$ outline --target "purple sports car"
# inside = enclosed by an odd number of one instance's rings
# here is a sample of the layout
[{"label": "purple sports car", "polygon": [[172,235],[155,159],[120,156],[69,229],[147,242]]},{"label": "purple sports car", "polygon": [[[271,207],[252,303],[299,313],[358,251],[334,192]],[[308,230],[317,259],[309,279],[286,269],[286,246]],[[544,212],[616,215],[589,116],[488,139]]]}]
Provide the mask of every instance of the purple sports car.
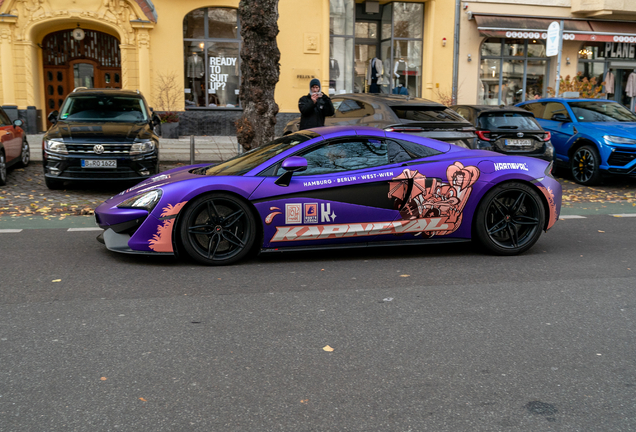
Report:
[{"label": "purple sports car", "polygon": [[561,204],[561,186],[551,175],[551,163],[534,158],[507,156],[489,151],[469,150],[439,141],[366,127],[324,127],[288,135],[217,165],[200,165],[177,168],[150,178],[104,202],[95,211],[97,222],[105,231],[99,238],[111,251],[140,254],[186,254],[202,264],[219,265],[234,263],[252,252],[291,251],[325,248],[337,248],[469,241],[474,238],[488,251],[501,255],[512,255],[526,251],[537,241],[542,231],[550,229],[558,218]]}]

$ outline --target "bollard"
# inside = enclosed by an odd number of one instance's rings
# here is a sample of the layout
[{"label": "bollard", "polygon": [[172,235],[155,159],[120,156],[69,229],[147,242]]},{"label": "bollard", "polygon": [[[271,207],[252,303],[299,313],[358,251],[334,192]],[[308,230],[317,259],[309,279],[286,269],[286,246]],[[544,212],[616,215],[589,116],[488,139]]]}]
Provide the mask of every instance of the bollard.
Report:
[{"label": "bollard", "polygon": [[194,165],[195,161],[195,142],[194,135],[191,135],[190,138],[190,164],[193,165]]}]

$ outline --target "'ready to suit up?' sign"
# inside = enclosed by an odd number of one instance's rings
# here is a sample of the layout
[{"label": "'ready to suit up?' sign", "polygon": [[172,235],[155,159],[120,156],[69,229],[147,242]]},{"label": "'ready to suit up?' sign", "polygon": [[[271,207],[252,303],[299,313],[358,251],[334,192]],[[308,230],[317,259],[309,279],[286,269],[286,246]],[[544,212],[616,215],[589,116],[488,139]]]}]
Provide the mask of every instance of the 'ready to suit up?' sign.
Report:
[{"label": "'ready to suit up?' sign", "polygon": [[209,58],[209,66],[210,70],[209,77],[209,85],[210,93],[214,93],[218,90],[222,91],[226,89],[229,76],[239,76],[236,67],[237,57],[228,57],[218,56]]}]

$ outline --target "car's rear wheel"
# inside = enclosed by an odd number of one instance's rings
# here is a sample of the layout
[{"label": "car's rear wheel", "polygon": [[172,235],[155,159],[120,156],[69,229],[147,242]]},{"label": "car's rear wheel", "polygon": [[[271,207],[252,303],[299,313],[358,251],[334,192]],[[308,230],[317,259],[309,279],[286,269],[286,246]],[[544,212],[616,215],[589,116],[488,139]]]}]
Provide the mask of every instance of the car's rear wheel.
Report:
[{"label": "car's rear wheel", "polygon": [[22,143],[22,148],[20,158],[19,167],[27,167],[30,161],[30,150],[29,145],[26,139],[24,139]]},{"label": "car's rear wheel", "polygon": [[536,192],[530,187],[521,183],[513,182],[495,186],[483,198],[476,212],[474,225],[475,233],[480,243],[490,251],[499,255],[514,255],[524,252],[534,245],[540,236],[545,222],[545,213],[543,203]]},{"label": "car's rear wheel", "polygon": [[600,171],[599,167],[600,163],[600,157],[596,148],[590,145],[584,145],[577,149],[573,155],[571,161],[571,172],[573,177],[576,182],[585,185],[595,185],[599,183],[601,179]]},{"label": "car's rear wheel", "polygon": [[0,150],[0,186],[2,186],[6,185],[7,181],[7,169],[6,160],[4,152]]},{"label": "car's rear wheel", "polygon": [[256,236],[256,223],[248,204],[239,198],[228,194],[217,193],[198,197],[185,211],[179,227],[182,244],[188,255],[200,263],[207,265],[225,265],[233,263],[245,257],[252,249]]}]

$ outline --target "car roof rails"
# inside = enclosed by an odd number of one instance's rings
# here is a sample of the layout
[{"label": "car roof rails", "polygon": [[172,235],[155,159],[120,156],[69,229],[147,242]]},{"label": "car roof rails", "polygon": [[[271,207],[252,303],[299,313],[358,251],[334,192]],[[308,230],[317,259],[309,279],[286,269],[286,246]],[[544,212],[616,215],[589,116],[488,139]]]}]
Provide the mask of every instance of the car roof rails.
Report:
[{"label": "car roof rails", "polygon": [[78,91],[79,90],[86,90],[89,88],[85,87],[76,87],[73,91],[73,93]]}]

